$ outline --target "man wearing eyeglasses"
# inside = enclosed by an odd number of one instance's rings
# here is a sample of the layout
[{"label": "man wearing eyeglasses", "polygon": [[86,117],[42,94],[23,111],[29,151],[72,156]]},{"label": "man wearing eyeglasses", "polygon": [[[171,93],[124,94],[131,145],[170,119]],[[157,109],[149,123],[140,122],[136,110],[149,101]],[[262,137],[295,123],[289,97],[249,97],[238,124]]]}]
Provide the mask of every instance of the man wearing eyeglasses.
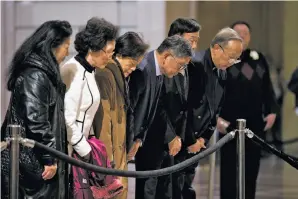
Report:
[{"label": "man wearing eyeglasses", "polygon": [[[175,155],[181,150],[181,137],[166,133],[173,128],[167,117],[163,108],[163,104],[167,102],[161,99],[164,92],[162,88],[164,76],[171,78],[175,75],[188,64],[192,56],[192,52],[190,44],[180,36],[175,35],[165,39],[157,49],[148,53],[140,63],[135,71],[131,73],[129,84],[131,106],[134,112],[132,113],[134,123],[132,132],[127,135],[128,139],[132,138],[133,143],[129,150],[128,158],[130,161],[135,155],[135,163],[137,171],[155,170],[161,168],[162,162],[169,152]],[[166,191],[157,191],[157,176],[148,178],[136,179],[136,190],[135,199],[146,199],[165,198],[157,195]]]},{"label": "man wearing eyeglasses", "polygon": [[[196,53],[196,57],[192,60],[194,64],[188,66],[189,82],[188,109],[187,124],[185,136],[185,145],[190,146],[199,141],[200,146],[198,151],[194,151],[188,150],[189,154],[185,154],[185,158],[189,158],[193,156],[203,148],[209,140],[213,133],[216,125],[216,118],[219,111],[224,92],[224,81],[226,78],[226,72],[225,70],[234,64],[239,62],[239,58],[242,52],[243,46],[241,37],[237,33],[237,32],[230,28],[224,28],[218,32],[211,42],[209,49]],[[195,174],[196,163],[194,165],[186,169],[185,168],[184,183],[182,194],[183,198],[192,199],[196,198],[195,190],[191,187]]]},{"label": "man wearing eyeglasses", "polygon": [[[201,145],[200,140],[190,145],[186,145],[185,140],[185,134],[187,118],[187,104],[189,81],[188,75],[189,76],[187,68],[192,62],[187,65],[181,66],[178,74],[172,78],[165,77],[164,82],[164,88],[165,92],[163,98],[166,103],[163,104],[167,115],[174,129],[167,129],[167,135],[175,136],[179,136],[182,141],[182,147],[180,151],[169,151],[169,155],[164,159],[162,167],[164,168],[177,164],[185,159],[185,155],[188,151],[192,153],[200,151]],[[178,18],[172,22],[169,31],[168,36],[176,35],[180,35],[185,39],[191,44],[192,50],[196,49],[199,38],[200,25],[196,20],[189,18]],[[158,178],[158,193],[163,193],[168,192],[166,196],[163,195],[158,198],[181,198],[181,193],[183,188],[184,182],[184,177],[183,172],[177,172],[172,174],[172,181],[168,180],[168,176],[162,176]],[[172,194],[172,197],[169,196]]]},{"label": "man wearing eyeglasses", "polygon": [[[256,51],[247,48],[250,41],[251,28],[249,24],[243,21],[239,21],[234,23],[231,27],[240,35],[244,42],[244,48],[240,58],[241,62],[236,64],[227,70],[227,80],[225,84],[226,90],[225,97],[219,117],[217,121],[217,128],[222,134],[226,133],[226,128],[230,125],[235,128],[237,118],[246,119],[246,126],[259,136],[264,138],[265,134],[264,132],[271,128],[276,118],[277,106],[276,100],[269,74],[269,67],[263,55]],[[221,172],[220,191],[221,199],[236,199],[236,140],[232,140],[221,148]],[[250,199],[254,199],[256,190],[256,182],[260,165],[261,151],[259,147],[254,144],[251,140],[246,140],[245,163],[246,172],[245,177],[246,182],[245,187],[245,198]]]}]

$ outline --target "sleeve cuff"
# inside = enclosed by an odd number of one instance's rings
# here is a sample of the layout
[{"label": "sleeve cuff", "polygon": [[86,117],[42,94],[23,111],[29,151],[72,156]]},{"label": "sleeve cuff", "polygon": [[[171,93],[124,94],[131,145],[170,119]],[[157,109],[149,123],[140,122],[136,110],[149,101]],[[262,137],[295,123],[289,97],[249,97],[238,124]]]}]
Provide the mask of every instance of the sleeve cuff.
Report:
[{"label": "sleeve cuff", "polygon": [[167,144],[171,142],[176,136],[176,134],[172,133],[170,134],[167,136],[166,136],[165,140],[165,144]]},{"label": "sleeve cuff", "polygon": [[75,151],[82,157],[83,157],[90,153],[91,149],[91,147],[87,141],[84,135],[81,140],[73,145],[72,146]]},{"label": "sleeve cuff", "polygon": [[55,159],[49,155],[43,155],[42,159],[41,160],[42,164],[48,166],[53,165],[57,162],[56,159]]},{"label": "sleeve cuff", "polygon": [[185,143],[186,147],[190,146],[196,143],[197,140],[195,139],[191,139],[193,140],[190,140],[186,142]]}]

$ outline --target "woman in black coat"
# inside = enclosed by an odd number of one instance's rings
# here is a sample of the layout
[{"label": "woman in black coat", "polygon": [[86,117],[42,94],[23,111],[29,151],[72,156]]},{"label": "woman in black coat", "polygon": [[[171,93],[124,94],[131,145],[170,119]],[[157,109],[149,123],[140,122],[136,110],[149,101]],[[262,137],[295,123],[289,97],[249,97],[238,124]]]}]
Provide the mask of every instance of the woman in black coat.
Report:
[{"label": "woman in black coat", "polygon": [[[68,54],[72,29],[70,24],[66,21],[48,21],[41,25],[20,47],[16,52],[11,63],[7,86],[8,90],[11,91],[11,98],[4,122],[1,128],[1,137],[2,141],[9,136],[8,124],[16,124],[21,125],[21,136],[27,138],[35,140],[47,146],[66,153],[66,136],[64,116],[64,102],[65,86],[61,79],[59,71],[59,65]],[[46,151],[39,149],[33,149],[20,145],[20,165],[19,198],[45,199],[61,199],[67,198],[67,188],[68,184],[67,179],[67,164],[54,158]],[[1,152],[1,198],[9,198],[9,173],[10,169],[9,160],[9,147]]]}]

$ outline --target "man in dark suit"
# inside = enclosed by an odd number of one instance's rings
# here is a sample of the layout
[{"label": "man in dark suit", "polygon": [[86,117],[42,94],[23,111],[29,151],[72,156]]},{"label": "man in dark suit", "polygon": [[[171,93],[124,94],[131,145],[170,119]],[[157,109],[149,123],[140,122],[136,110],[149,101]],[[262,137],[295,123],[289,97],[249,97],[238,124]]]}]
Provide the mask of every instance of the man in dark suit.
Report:
[{"label": "man in dark suit", "polygon": [[[187,118],[187,103],[189,83],[188,73],[188,69],[187,67],[177,73],[179,74],[172,78],[165,77],[164,84],[165,93],[164,98],[165,104],[164,102],[164,107],[167,113],[174,130],[171,133],[180,137],[182,141],[182,147],[180,152],[175,156],[168,156],[164,162],[162,167],[168,167],[178,163],[184,160],[186,155],[188,152],[193,153],[198,152],[202,146],[199,140],[193,144],[189,145],[185,142],[185,134]],[[196,20],[188,18],[178,18],[171,24],[168,36],[179,35],[186,39],[190,43],[193,50],[196,49],[199,38],[200,25]],[[172,174],[172,192],[173,198],[181,198],[181,193],[183,189],[184,183],[184,175],[182,175],[180,171]],[[158,186],[162,187],[169,182],[164,181],[167,176],[159,177]],[[189,65],[193,64],[192,61]]]},{"label": "man in dark suit", "polygon": [[[188,118],[185,142],[189,145],[196,143],[199,139],[202,147],[208,142],[214,131],[216,124],[216,118],[219,111],[224,92],[224,81],[226,78],[226,74],[225,70],[234,64],[239,62],[238,58],[240,57],[243,47],[241,38],[237,33],[237,32],[230,28],[225,28],[220,30],[213,39],[210,46],[207,50],[197,53],[194,59],[194,65],[190,65],[188,69],[189,73],[189,85],[188,108]],[[195,169],[198,165],[195,164],[185,170],[184,183],[182,194],[183,198],[192,199],[196,199],[196,194],[191,185],[195,175]],[[188,154],[185,158],[193,157],[193,154]]]},{"label": "man in dark suit", "polygon": [[[129,81],[129,85],[131,104],[133,110],[134,124],[132,131],[128,137],[134,140],[128,154],[128,159],[132,159],[136,155],[135,160],[136,170],[140,171],[160,169],[164,158],[168,153],[175,155],[180,151],[181,145],[181,141],[180,137],[172,134],[172,127],[163,109],[161,97],[162,93],[162,87],[164,75],[170,78],[178,74],[178,72],[188,64],[192,56],[192,52],[190,44],[180,36],[176,35],[171,37],[166,38],[157,49],[148,53],[137,68],[132,74]],[[160,197],[156,195],[157,177],[153,177],[142,179],[136,179],[136,198],[148,199],[152,199]]]}]

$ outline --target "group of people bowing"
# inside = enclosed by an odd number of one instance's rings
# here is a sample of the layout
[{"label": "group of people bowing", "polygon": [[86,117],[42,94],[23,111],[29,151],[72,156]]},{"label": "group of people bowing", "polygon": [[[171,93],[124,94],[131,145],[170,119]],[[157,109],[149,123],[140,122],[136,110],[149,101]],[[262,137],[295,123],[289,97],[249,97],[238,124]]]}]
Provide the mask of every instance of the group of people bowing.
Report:
[{"label": "group of people bowing", "polygon": [[[136,171],[154,170],[171,166],[187,159],[204,149],[216,127],[223,136],[229,124],[234,126],[237,118],[247,119],[247,126],[257,134],[262,136],[264,131],[272,127],[276,114],[276,105],[267,62],[261,53],[248,49],[250,38],[251,28],[247,22],[239,21],[228,27],[221,29],[213,38],[208,49],[195,53],[200,37],[201,26],[195,19],[185,18],[177,18],[171,25],[168,35],[156,49],[148,52],[149,46],[136,32],[127,32],[118,37],[118,27],[102,18],[92,17],[84,28],[75,35],[74,46],[77,54],[65,62],[71,42],[72,29],[69,22],[56,20],[43,23],[17,50],[11,62],[7,85],[8,90],[11,91],[11,99],[6,116],[1,129],[1,140],[10,137],[8,124],[21,124],[21,135],[39,142],[69,155],[78,160],[103,167],[127,170],[127,165],[130,160],[135,159]],[[111,198],[124,199],[128,198],[128,179],[124,177],[108,176],[72,166],[53,157],[47,151],[20,147],[20,185],[19,198],[48,199],[62,199],[66,198],[85,199]],[[135,199],[196,199],[196,194],[192,185],[197,164],[167,176],[136,179]],[[221,149],[221,199],[236,199],[236,145],[233,140]],[[247,140],[246,167],[246,199],[254,199],[260,159],[260,150]],[[1,152],[1,198],[9,198],[9,148]]]}]

